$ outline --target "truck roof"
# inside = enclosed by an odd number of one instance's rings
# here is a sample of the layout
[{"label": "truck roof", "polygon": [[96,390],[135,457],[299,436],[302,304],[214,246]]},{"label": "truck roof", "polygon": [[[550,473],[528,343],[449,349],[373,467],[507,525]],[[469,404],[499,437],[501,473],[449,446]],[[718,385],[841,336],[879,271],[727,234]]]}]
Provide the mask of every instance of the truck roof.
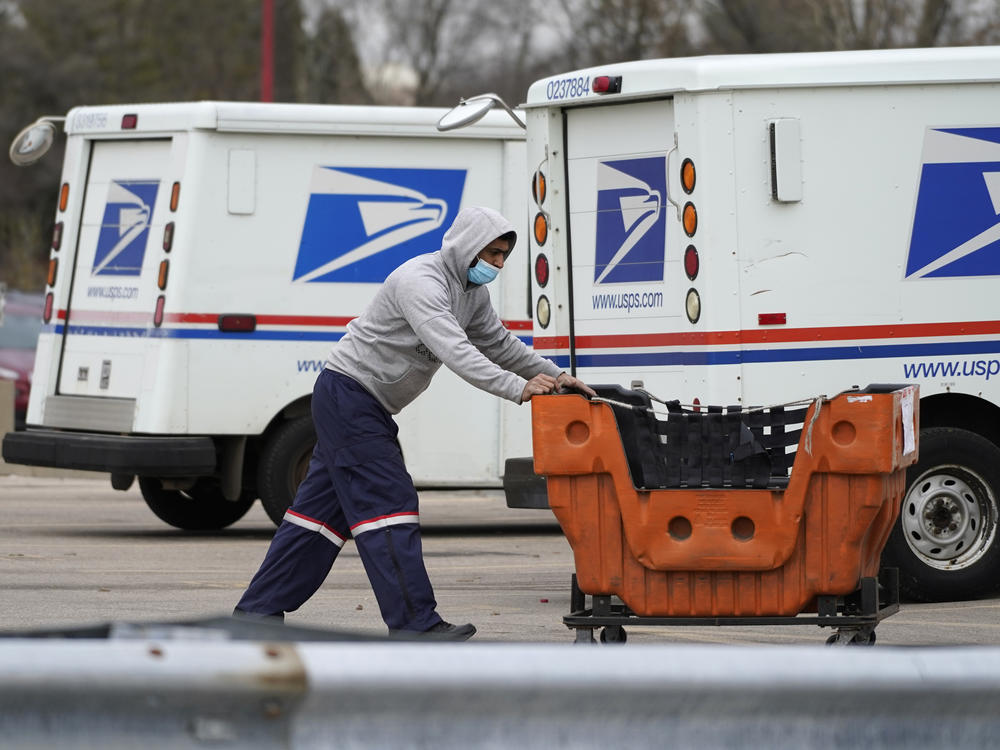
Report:
[{"label": "truck roof", "polygon": [[[524,139],[524,131],[505,113],[498,111],[490,112],[478,123],[458,131],[441,133],[435,127],[438,120],[449,110],[445,108],[207,101],[191,102],[126,104],[74,107],[67,114],[64,128],[67,134],[120,136],[125,129],[149,135],[190,130],[287,134],[421,136],[441,138],[495,138]],[[134,114],[134,126],[126,129],[122,118]]]},{"label": "truck roof", "polygon": [[[891,84],[941,84],[959,82],[1000,81],[1000,46],[908,49],[709,56],[645,60],[602,65],[543,78],[530,86],[525,107],[568,106],[629,98],[646,98],[684,92],[705,92],[726,90],[795,87],[872,86]],[[567,79],[592,78],[597,76],[621,76],[621,93],[606,95],[592,93],[589,81],[575,87],[555,85]]]}]

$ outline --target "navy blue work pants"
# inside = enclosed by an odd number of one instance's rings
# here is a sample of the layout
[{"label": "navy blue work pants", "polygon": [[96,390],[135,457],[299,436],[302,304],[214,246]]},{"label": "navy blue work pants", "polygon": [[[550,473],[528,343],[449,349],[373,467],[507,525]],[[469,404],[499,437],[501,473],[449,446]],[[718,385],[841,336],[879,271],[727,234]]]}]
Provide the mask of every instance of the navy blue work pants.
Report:
[{"label": "navy blue work pants", "polygon": [[318,438],[307,474],[274,537],[263,562],[237,606],[243,612],[270,616],[296,610],[320,588],[344,543],[353,536],[385,621],[389,629],[424,631],[441,621],[422,556],[417,494],[404,463],[397,438],[398,426],[372,395],[350,377],[325,369],[316,381],[311,407]]}]

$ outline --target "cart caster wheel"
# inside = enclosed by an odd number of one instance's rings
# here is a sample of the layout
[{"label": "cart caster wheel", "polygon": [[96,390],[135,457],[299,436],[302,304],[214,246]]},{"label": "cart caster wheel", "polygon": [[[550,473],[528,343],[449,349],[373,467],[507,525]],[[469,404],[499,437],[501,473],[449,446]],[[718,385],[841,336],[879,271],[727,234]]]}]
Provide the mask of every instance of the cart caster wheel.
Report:
[{"label": "cart caster wheel", "polygon": [[627,640],[627,635],[625,629],[620,626],[608,626],[601,630],[599,638],[602,643],[625,643]]},{"label": "cart caster wheel", "polygon": [[855,645],[874,645],[876,641],[876,635],[874,629],[866,633],[863,631],[857,634],[853,642]]},{"label": "cart caster wheel", "polygon": [[874,645],[876,641],[876,637],[874,629],[862,629],[858,630],[850,629],[842,629],[829,637],[826,641],[826,645],[858,645],[869,646]]},{"label": "cart caster wheel", "polygon": [[[595,642],[593,631],[593,628],[577,628],[575,632],[575,643],[580,644],[594,644]],[[603,632],[602,634],[602,640],[603,638]]]}]

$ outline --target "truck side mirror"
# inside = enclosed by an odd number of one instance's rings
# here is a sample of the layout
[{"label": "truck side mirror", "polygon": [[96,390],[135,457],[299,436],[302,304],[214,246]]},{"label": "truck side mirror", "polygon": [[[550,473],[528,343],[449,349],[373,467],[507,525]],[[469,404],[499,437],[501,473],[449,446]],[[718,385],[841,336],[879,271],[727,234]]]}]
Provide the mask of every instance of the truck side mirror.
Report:
[{"label": "truck side mirror", "polygon": [[498,106],[507,112],[521,128],[526,128],[525,124],[499,96],[493,93],[487,93],[464,99],[458,105],[441,117],[437,124],[437,130],[446,131],[465,127],[479,121],[493,106]]},{"label": "truck side mirror", "polygon": [[64,120],[65,118],[42,117],[20,131],[11,144],[9,151],[9,157],[16,166],[28,166],[40,160],[48,151],[51,147],[55,137],[56,129],[54,122]]}]

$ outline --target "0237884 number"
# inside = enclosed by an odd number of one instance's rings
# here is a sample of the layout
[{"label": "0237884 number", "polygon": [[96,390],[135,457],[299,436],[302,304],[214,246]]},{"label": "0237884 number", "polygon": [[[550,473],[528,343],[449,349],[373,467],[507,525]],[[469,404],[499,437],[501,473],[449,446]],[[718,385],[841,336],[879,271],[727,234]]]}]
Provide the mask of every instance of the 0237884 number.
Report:
[{"label": "0237884 number", "polygon": [[546,97],[550,100],[556,100],[579,97],[590,93],[590,76],[580,76],[555,80],[548,83],[546,89]]}]

